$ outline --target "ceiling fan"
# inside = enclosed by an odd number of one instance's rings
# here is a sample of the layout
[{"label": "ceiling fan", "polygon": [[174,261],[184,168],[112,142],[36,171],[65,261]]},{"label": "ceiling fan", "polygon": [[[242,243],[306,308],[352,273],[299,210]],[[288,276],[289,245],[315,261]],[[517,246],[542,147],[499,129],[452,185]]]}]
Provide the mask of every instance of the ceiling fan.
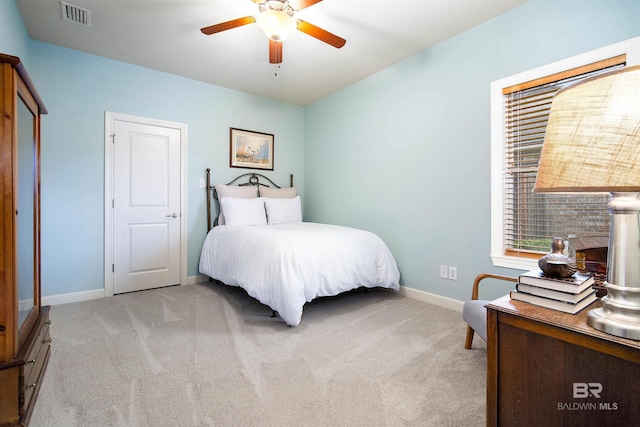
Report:
[{"label": "ceiling fan", "polygon": [[209,35],[253,23],[257,23],[269,39],[269,63],[278,64],[282,63],[282,51],[283,41],[296,29],[319,40],[337,48],[344,46],[346,40],[308,22],[295,18],[295,14],[299,11],[320,2],[321,0],[251,0],[258,5],[260,13],[256,16],[248,16],[209,26],[201,29],[202,34]]}]

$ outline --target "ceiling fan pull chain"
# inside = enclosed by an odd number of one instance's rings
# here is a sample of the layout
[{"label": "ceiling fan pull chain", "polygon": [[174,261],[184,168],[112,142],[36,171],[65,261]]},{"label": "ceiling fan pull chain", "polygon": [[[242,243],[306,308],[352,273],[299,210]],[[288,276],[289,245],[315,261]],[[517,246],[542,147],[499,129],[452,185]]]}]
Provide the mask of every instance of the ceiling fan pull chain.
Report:
[{"label": "ceiling fan pull chain", "polygon": [[278,70],[280,67],[280,65],[278,64],[273,64],[275,65],[275,69],[274,76],[278,77],[276,76],[278,76]]}]

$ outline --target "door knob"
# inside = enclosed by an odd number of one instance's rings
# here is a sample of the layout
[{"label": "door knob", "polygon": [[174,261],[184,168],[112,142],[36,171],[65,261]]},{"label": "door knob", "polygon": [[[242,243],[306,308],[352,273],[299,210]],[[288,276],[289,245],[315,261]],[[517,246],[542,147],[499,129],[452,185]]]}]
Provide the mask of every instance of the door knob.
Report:
[{"label": "door knob", "polygon": [[174,212],[174,213],[166,215],[166,218],[177,218],[178,216],[178,214]]}]

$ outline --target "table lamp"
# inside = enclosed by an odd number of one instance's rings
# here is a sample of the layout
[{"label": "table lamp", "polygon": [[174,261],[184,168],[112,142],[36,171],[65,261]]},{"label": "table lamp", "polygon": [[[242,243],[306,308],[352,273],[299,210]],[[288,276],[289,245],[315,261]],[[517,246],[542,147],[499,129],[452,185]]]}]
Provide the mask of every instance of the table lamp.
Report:
[{"label": "table lamp", "polygon": [[606,282],[607,295],[602,298],[603,307],[590,310],[587,316],[587,324],[608,334],[640,341],[640,200],[638,196],[640,192],[640,66],[631,66],[620,70],[604,73],[558,91],[553,99],[541,154],[534,192],[603,192],[612,193],[607,206],[611,215]]}]

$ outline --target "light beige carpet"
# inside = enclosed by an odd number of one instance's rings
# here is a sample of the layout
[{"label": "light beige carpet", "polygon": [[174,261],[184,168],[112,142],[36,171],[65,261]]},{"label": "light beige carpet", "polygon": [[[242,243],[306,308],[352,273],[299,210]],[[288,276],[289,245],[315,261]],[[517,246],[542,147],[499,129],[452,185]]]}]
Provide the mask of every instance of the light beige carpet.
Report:
[{"label": "light beige carpet", "polygon": [[359,291],[306,304],[301,324],[293,329],[278,318],[270,318],[271,310],[238,289],[214,283],[159,289],[52,307],[51,316],[52,353],[30,426],[449,426],[481,426],[485,424],[486,346],[478,337],[472,350],[463,349],[465,325],[459,313],[409,298],[387,290]]}]

